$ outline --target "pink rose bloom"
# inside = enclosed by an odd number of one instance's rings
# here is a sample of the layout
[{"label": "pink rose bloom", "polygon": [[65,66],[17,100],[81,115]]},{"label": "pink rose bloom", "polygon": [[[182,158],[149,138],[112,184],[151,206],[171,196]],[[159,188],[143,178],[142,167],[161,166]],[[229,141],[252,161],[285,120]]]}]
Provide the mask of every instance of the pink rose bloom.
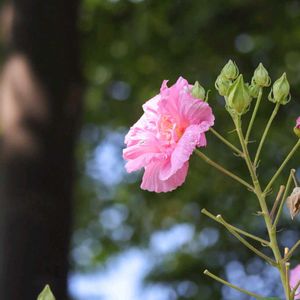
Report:
[{"label": "pink rose bloom", "polygon": [[[300,264],[295,267],[295,268],[290,271],[290,286],[292,290],[295,286],[296,286],[300,279]],[[300,288],[298,288],[296,292],[294,300],[295,299],[300,299]]]},{"label": "pink rose bloom", "polygon": [[299,116],[296,121],[296,128],[299,129],[300,129],[300,116]]},{"label": "pink rose bloom", "polygon": [[145,103],[143,107],[144,114],[130,129],[125,138],[125,143],[128,147],[123,150],[123,157],[127,162],[125,167],[128,172],[132,172],[142,168],[145,169],[141,186],[142,189],[159,193],[171,191],[182,185],[186,177],[189,165],[189,158],[195,148],[206,146],[206,140],[205,133],[214,123],[214,116],[210,107],[207,103],[199,99],[194,98],[191,94],[191,90],[192,86],[184,78],[180,77],[174,85],[170,87],[167,86],[167,81],[163,81],[159,94]]}]

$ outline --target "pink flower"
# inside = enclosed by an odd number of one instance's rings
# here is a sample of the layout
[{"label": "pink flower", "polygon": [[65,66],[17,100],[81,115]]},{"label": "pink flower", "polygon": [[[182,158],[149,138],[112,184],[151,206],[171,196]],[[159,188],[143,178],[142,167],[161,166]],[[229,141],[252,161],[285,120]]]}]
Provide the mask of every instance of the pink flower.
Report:
[{"label": "pink flower", "polygon": [[125,138],[125,143],[128,147],[123,150],[123,158],[128,161],[125,166],[126,170],[130,172],[143,168],[145,169],[141,186],[142,189],[159,193],[171,191],[182,185],[186,177],[189,165],[189,158],[195,148],[206,146],[206,140],[205,133],[214,123],[214,116],[210,107],[207,103],[199,99],[194,98],[191,94],[191,86],[184,78],[180,77],[174,85],[170,87],[167,86],[167,81],[163,81],[161,88],[160,93],[148,101],[143,106],[144,114],[130,129]]},{"label": "pink flower", "polygon": [[[296,286],[300,279],[300,264],[295,267],[295,268],[290,271],[290,278],[289,283],[292,290],[295,286]],[[294,300],[295,299],[300,299],[300,287],[299,287],[296,292]]]},{"label": "pink flower", "polygon": [[299,116],[296,121],[296,126],[294,126],[298,129],[300,129],[300,116]]}]

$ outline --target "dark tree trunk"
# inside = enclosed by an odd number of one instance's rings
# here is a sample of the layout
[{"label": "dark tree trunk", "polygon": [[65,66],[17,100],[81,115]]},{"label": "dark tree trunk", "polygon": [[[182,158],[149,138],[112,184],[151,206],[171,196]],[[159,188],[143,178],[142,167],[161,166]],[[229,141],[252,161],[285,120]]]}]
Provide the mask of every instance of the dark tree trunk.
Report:
[{"label": "dark tree trunk", "polygon": [[6,56],[2,72],[0,90],[0,125],[1,139],[0,194],[0,300],[34,300],[45,284],[49,283],[58,300],[67,299],[66,285],[68,266],[68,251],[70,235],[72,204],[72,189],[74,177],[74,149],[81,108],[81,81],[79,65],[77,23],[78,0],[13,0],[4,7],[2,16],[3,22]]}]

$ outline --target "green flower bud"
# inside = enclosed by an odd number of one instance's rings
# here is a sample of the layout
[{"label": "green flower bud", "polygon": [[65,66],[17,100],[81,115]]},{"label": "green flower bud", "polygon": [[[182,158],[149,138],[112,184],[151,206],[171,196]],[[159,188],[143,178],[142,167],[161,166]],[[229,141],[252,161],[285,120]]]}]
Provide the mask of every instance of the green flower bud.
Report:
[{"label": "green flower bud", "polygon": [[240,75],[239,76],[231,86],[229,87],[227,96],[226,100],[227,108],[231,113],[235,113],[236,114],[241,115],[247,112],[248,109],[251,102],[251,98],[249,86],[248,85],[244,83],[243,77],[244,76]]},{"label": "green flower bud", "polygon": [[257,85],[253,82],[252,83],[249,87],[251,97],[256,98],[258,97],[259,91],[259,86]]},{"label": "green flower bud", "polygon": [[221,72],[221,76],[225,77],[225,79],[230,80],[234,80],[238,77],[239,73],[239,71],[237,65],[231,60],[229,60],[225,66],[223,68]]},{"label": "green flower bud", "polygon": [[226,96],[227,94],[228,89],[231,84],[231,82],[230,81],[226,79],[220,74],[217,79],[215,83],[215,87],[218,91],[221,96]]},{"label": "green flower bud", "polygon": [[296,127],[294,127],[294,132],[297,137],[300,138],[300,128]]},{"label": "green flower bud", "polygon": [[205,100],[206,93],[204,88],[200,85],[198,81],[197,80],[192,88],[191,93],[193,97],[198,99]]},{"label": "green flower bud", "polygon": [[262,63],[260,63],[254,72],[254,74],[252,80],[255,84],[261,87],[266,87],[270,86],[271,82],[271,80],[268,74],[268,72],[265,68]]},{"label": "green flower bud", "polygon": [[296,124],[294,128],[294,132],[299,139],[300,137],[300,116],[299,116],[296,121]]},{"label": "green flower bud", "polygon": [[274,82],[273,86],[268,98],[271,101],[275,103],[279,103],[282,105],[283,105],[287,104],[290,100],[290,86],[286,76],[286,73],[282,73],[284,74],[278,79]]}]

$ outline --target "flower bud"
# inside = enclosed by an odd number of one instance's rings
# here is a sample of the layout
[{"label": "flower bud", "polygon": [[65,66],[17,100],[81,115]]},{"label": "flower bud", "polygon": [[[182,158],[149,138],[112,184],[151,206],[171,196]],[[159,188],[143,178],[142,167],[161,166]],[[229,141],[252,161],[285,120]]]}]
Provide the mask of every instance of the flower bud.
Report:
[{"label": "flower bud", "polygon": [[252,83],[249,87],[249,89],[251,97],[256,98],[258,97],[259,91],[259,86],[257,85],[253,82]]},{"label": "flower bud", "polygon": [[275,103],[279,103],[282,105],[283,105],[287,104],[290,100],[290,86],[286,76],[286,73],[282,73],[284,74],[278,79],[274,82],[273,86],[268,98],[271,101]]},{"label": "flower bud", "polygon": [[215,87],[218,91],[221,96],[226,96],[227,94],[228,89],[231,83],[230,81],[226,79],[220,74],[217,79],[215,83]]},{"label": "flower bud", "polygon": [[197,80],[192,88],[191,93],[193,97],[198,99],[205,100],[206,93],[204,88],[200,85],[198,81]]},{"label": "flower bud", "polygon": [[294,128],[294,132],[299,139],[300,137],[300,117],[298,117],[296,121],[296,126]]},{"label": "flower bud", "polygon": [[251,97],[249,87],[248,85],[244,83],[243,77],[244,76],[240,75],[239,76],[231,86],[229,87],[226,100],[227,107],[231,113],[232,112],[241,115],[247,112],[248,109],[251,102]]},{"label": "flower bud", "polygon": [[286,203],[290,213],[292,220],[300,211],[300,187],[295,187],[292,193],[287,199]]},{"label": "flower bud", "polygon": [[239,73],[239,71],[237,65],[231,60],[229,60],[225,66],[223,68],[221,72],[221,76],[225,77],[225,79],[230,80],[234,80],[238,77]]},{"label": "flower bud", "polygon": [[268,72],[265,68],[262,63],[260,63],[254,72],[254,74],[252,80],[255,84],[261,87],[266,87],[270,86],[271,82],[271,80],[268,74]]}]

